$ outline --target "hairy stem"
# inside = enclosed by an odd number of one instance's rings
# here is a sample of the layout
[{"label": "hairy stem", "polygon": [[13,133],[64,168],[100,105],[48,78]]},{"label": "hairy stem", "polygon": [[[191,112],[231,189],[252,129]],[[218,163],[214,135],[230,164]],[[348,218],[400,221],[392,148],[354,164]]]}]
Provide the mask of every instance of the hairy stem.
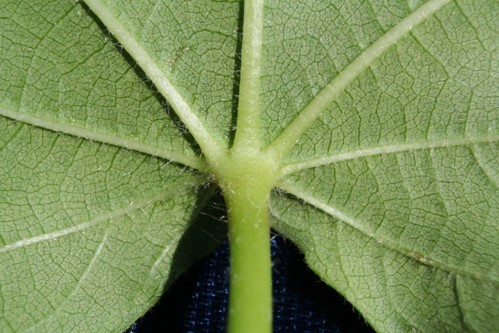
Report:
[{"label": "hairy stem", "polygon": [[228,327],[228,331],[232,333],[252,333],[256,332],[263,333],[271,332],[272,320],[272,301],[269,216],[268,209],[268,198],[270,191],[250,191],[237,189],[232,193],[226,193],[225,198],[228,208],[230,248],[230,293]]},{"label": "hairy stem", "polygon": [[227,154],[222,162],[212,169],[223,191],[228,211],[228,222],[230,245],[230,293],[228,327],[230,333],[270,333],[272,325],[272,287],[270,249],[269,194],[276,183],[280,172],[279,165],[270,157],[257,152],[245,150],[238,151],[233,149]]}]

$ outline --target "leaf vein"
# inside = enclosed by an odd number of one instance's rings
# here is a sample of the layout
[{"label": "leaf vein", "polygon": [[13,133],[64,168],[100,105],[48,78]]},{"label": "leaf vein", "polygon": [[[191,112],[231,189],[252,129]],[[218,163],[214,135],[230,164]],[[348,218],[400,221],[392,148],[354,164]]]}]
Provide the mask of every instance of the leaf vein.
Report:
[{"label": "leaf vein", "polygon": [[[355,219],[329,204],[327,204],[316,198],[311,194],[307,193],[303,190],[298,188],[289,182],[281,181],[279,188],[296,197],[302,200],[306,203],[335,218],[341,221],[370,238],[375,240],[387,248],[398,252],[414,260],[420,257],[412,255],[414,253],[411,249],[405,248],[401,245],[383,236],[365,228],[364,226]],[[443,262],[436,261],[432,258],[431,260],[427,258],[421,258],[420,262],[424,264],[433,266],[437,268],[441,269],[450,273],[456,273],[488,281],[497,284],[499,283],[499,278],[488,275],[478,275],[463,270],[462,267],[456,266]]]},{"label": "leaf vein", "polygon": [[104,143],[153,156],[170,160],[170,161],[184,165],[203,172],[206,168],[205,161],[201,158],[184,155],[172,150],[168,150],[152,145],[122,136],[119,136],[87,129],[80,127],[63,123],[59,123],[54,120],[48,120],[29,114],[14,110],[4,105],[0,105],[0,115],[27,124],[40,128],[98,142]]},{"label": "leaf vein", "polygon": [[188,102],[177,89],[157,62],[153,59],[148,50],[143,47],[140,42],[120,21],[112,12],[104,2],[100,0],[85,0],[85,2],[92,10],[142,69],[169,103],[200,146],[205,155],[210,159],[216,160],[216,158],[222,155],[225,150],[219,142],[214,139],[203,123],[198,117],[194,111],[194,107],[199,108],[197,105],[189,105]]},{"label": "leaf vein", "polygon": [[283,174],[287,175],[307,169],[323,166],[342,161],[346,161],[366,157],[386,154],[390,154],[417,150],[442,148],[469,145],[483,143],[490,143],[499,141],[499,134],[497,135],[486,135],[482,136],[436,140],[432,142],[417,142],[373,147],[346,152],[334,154],[327,156],[289,163],[283,167]]},{"label": "leaf vein", "polygon": [[79,223],[70,227],[43,234],[29,238],[26,238],[0,247],[0,253],[6,252],[42,242],[56,239],[82,231],[89,228],[97,226],[109,220],[118,218],[126,215],[134,211],[138,210],[165,199],[172,195],[177,195],[180,191],[189,189],[195,186],[199,185],[205,181],[204,177],[197,177],[197,179],[191,184],[187,186],[175,186],[171,187],[167,190],[158,193],[153,196],[136,201],[132,201],[129,205],[115,209],[107,213],[95,217],[87,222]]},{"label": "leaf vein", "polygon": [[490,181],[494,184],[496,188],[499,188],[499,179],[496,179],[489,167],[483,162],[482,158],[476,149],[477,149],[477,145],[471,145],[470,149],[478,165],[484,174],[484,175],[488,177]]},{"label": "leaf vein", "polygon": [[426,3],[413,12],[384,34],[366,49],[348,65],[328,84],[323,89],[300,113],[267,148],[268,151],[276,156],[284,157],[295,144],[303,134],[317,118],[337,97],[352,82],[390,47],[412,30],[416,26],[424,22],[442,7],[447,4],[450,0],[431,0]]},{"label": "leaf vein", "polygon": [[30,327],[29,327],[24,331],[27,332],[32,331],[38,326],[49,320],[51,318],[55,317],[64,307],[64,302],[71,298],[81,286],[88,276],[97,259],[101,253],[104,246],[107,240],[109,229],[106,229],[103,237],[87,267],[76,284],[73,289],[64,300],[60,302],[59,307],[53,311],[50,315],[44,318]]}]

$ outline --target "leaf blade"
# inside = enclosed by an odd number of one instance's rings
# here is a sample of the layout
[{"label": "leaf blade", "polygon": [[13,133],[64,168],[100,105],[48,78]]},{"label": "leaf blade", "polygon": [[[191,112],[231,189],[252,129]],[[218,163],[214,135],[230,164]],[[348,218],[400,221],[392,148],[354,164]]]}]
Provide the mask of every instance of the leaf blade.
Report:
[{"label": "leaf blade", "polygon": [[[442,268],[454,273],[465,274],[498,283],[498,269],[497,260],[492,254],[499,250],[495,220],[498,197],[494,179],[483,178],[484,174],[478,163],[469,159],[472,154],[469,147],[455,147],[454,151],[447,149],[410,152],[390,156],[369,158],[343,163],[298,174],[289,182],[284,182],[282,188],[307,203],[341,220],[391,249],[395,249],[406,255],[415,254],[422,261],[430,265]],[[457,161],[463,162],[463,170],[452,171],[453,163],[459,165]],[[325,179],[337,179],[332,191]],[[496,161],[498,156],[491,155]]]},{"label": "leaf blade", "polygon": [[[0,325],[5,331],[9,326],[14,331],[28,330],[85,331],[90,328],[110,330],[125,326],[151,306],[171,269],[173,254],[196,209],[197,187],[206,179],[175,165],[114,147],[102,145],[2,120],[0,124],[3,133],[11,133],[2,148],[0,161],[2,191],[0,197],[2,233],[0,251],[0,261],[7,269],[0,272],[3,316]],[[85,322],[85,315],[96,320]],[[186,268],[173,266],[176,271]],[[84,280],[85,289],[79,288]],[[136,168],[132,174],[129,168]],[[94,267],[90,272],[89,263]],[[123,290],[130,293],[124,296]]]},{"label": "leaf blade", "polygon": [[[304,252],[307,263],[325,282],[331,285],[348,299],[362,313],[365,319],[379,332],[408,331],[414,330],[424,332],[444,331],[451,332],[472,332],[480,326],[487,327],[495,327],[498,323],[494,312],[497,307],[495,301],[499,295],[496,283],[489,284],[485,281],[476,280],[474,285],[461,283],[469,276],[463,276],[423,264],[399,252],[387,248],[382,244],[351,227],[311,207],[305,207],[292,198],[273,200],[272,211],[274,218],[273,227],[291,239]],[[472,307],[466,306],[462,308],[462,293],[466,293],[478,304],[489,304],[488,308],[480,307],[479,311]],[[475,292],[486,294],[485,290],[492,291],[483,302],[470,295]],[[315,222],[307,226],[296,222],[299,218]]]},{"label": "leaf blade", "polygon": [[[7,60],[0,62],[0,70],[3,74],[0,92],[0,115],[48,129],[103,142],[167,158],[194,167],[203,168],[203,162],[179,129],[178,123],[168,115],[170,111],[158,97],[143,81],[143,74],[134,70],[126,58],[118,52],[112,40],[93,20],[78,3],[68,3],[63,6],[56,4],[40,4],[33,6],[23,3],[18,5],[8,2],[3,5],[3,12],[6,18],[0,22],[2,26],[2,58]],[[36,26],[32,27],[24,22],[36,22]]]}]

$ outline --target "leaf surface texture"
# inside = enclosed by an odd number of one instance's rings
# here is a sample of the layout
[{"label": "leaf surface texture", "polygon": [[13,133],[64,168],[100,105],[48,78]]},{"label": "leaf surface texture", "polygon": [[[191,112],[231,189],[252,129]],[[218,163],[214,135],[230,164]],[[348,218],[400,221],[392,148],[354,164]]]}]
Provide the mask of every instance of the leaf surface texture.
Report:
[{"label": "leaf surface texture", "polygon": [[[292,3],[269,1],[265,7],[261,72],[261,142],[270,146],[307,110],[315,114],[296,140],[282,162],[285,174],[273,194],[270,208],[274,228],[299,245],[313,271],[353,303],[379,332],[491,332],[499,328],[499,184],[498,76],[499,6],[497,1],[348,1],[309,1]],[[4,1],[0,1],[0,242],[0,330],[4,332],[122,331],[156,301],[163,287],[213,246],[220,230],[203,221],[202,207],[209,199],[205,161],[199,150],[212,146],[231,147],[237,116],[239,53],[242,22],[242,3],[235,1],[88,1],[101,4],[102,11],[93,13],[86,5],[76,2]],[[193,225],[200,230],[197,246],[181,246],[183,238]],[[104,11],[110,21],[98,19]]]}]

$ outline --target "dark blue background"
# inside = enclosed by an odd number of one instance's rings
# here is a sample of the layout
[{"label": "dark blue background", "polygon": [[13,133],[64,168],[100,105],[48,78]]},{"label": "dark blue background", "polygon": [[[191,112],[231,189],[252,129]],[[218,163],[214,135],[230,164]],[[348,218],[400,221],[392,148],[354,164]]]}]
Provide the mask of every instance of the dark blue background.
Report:
[{"label": "dark blue background", "polygon": [[[292,243],[277,234],[271,241],[273,268],[274,317],[274,333],[294,332],[305,333],[369,333],[374,332],[364,321],[348,302],[332,289],[326,285],[305,265],[303,257]],[[184,273],[162,298],[159,303],[142,318],[130,327],[127,333],[186,332],[220,333],[225,332],[228,298],[229,248],[226,240],[209,256]]]}]

